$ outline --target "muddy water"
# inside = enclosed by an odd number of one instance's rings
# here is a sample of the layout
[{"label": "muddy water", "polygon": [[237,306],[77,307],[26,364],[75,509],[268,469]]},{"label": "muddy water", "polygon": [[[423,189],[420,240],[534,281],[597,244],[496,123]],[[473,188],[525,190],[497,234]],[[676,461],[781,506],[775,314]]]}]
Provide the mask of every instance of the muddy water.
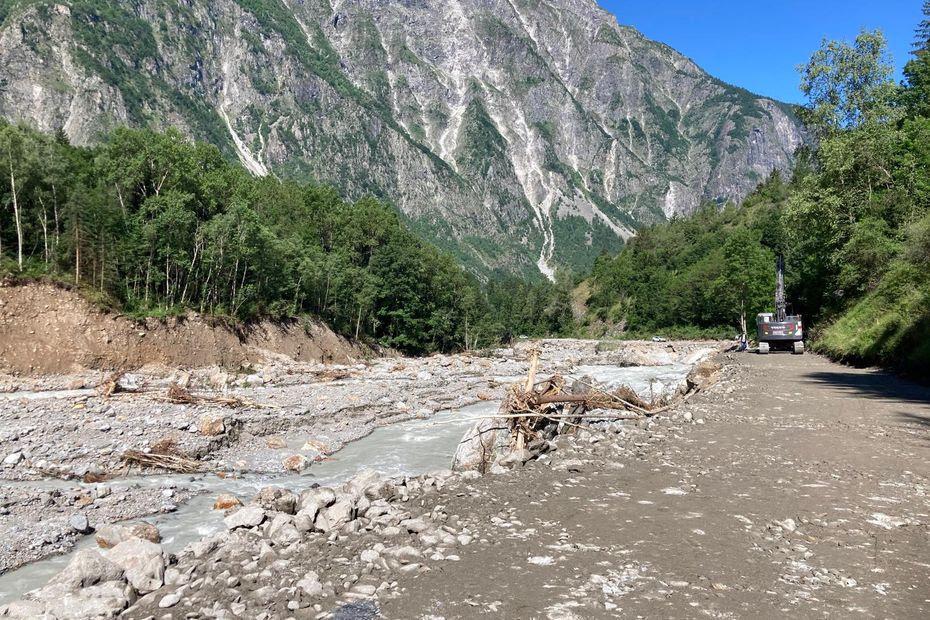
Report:
[{"label": "muddy water", "polygon": [[[325,486],[337,484],[349,479],[362,469],[371,468],[388,475],[416,475],[449,468],[452,455],[463,434],[476,418],[495,414],[500,403],[488,400],[456,410],[443,411],[425,419],[415,419],[376,429],[369,435],[347,445],[325,461],[315,464],[302,474],[248,474],[235,479],[206,475],[199,476],[179,475],[138,476],[108,483],[113,488],[136,485],[158,487],[168,484],[191,489],[200,493],[173,513],[156,515],[145,520],[158,526],[162,535],[164,548],[170,552],[178,552],[188,544],[219,531],[223,526],[223,512],[211,509],[217,494],[230,493],[247,501],[261,488],[272,485],[298,491],[315,483]],[[645,398],[678,387],[692,367],[684,363],[665,366],[638,367],[586,366],[577,368],[574,377],[588,376],[611,387],[627,384]],[[23,593],[43,586],[70,561],[70,553],[35,562],[0,576],[0,605],[20,598]],[[26,483],[36,487],[63,485],[73,486],[75,482],[50,481]],[[74,550],[94,546],[93,536],[86,536],[76,546]]]}]

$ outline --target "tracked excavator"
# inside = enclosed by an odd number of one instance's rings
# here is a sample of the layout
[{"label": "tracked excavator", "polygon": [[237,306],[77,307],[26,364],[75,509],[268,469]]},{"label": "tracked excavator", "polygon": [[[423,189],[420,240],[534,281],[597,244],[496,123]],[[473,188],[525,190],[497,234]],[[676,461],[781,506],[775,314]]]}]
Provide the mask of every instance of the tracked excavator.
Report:
[{"label": "tracked excavator", "polygon": [[776,261],[776,270],[775,313],[759,313],[756,318],[757,328],[758,354],[767,354],[771,351],[778,350],[790,351],[795,354],[804,354],[804,348],[802,319],[801,315],[788,315],[787,310],[787,305],[784,283],[784,255],[778,254]]}]

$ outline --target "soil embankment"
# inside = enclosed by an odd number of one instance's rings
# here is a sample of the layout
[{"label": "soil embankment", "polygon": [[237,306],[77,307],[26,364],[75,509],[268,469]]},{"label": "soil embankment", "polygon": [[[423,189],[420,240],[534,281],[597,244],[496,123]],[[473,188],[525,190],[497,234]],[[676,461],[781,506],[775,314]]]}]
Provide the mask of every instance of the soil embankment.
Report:
[{"label": "soil embankment", "polygon": [[29,375],[74,373],[89,369],[136,369],[149,365],[177,368],[220,366],[231,369],[275,359],[287,359],[300,362],[324,362],[345,363],[364,359],[368,350],[336,334],[321,322],[272,323],[266,321],[235,329],[194,314],[186,318],[152,319],[136,322],[124,316],[99,309],[76,292],[48,284],[0,286],[0,372]]}]

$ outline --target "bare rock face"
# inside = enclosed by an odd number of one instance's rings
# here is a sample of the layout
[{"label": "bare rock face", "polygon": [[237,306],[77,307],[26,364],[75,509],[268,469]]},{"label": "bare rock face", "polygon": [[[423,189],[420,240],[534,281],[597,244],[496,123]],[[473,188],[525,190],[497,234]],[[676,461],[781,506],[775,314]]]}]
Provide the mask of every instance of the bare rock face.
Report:
[{"label": "bare rock face", "polygon": [[603,249],[614,249],[641,224],[689,213],[704,201],[739,200],[774,170],[786,171],[804,138],[790,107],[719,82],[673,50],[623,26],[592,0],[480,0],[396,2],[353,0],[275,0],[254,13],[237,0],[191,0],[184,4],[120,0],[101,13],[88,2],[72,7],[26,2],[5,19],[0,35],[0,113],[50,131],[62,127],[74,143],[89,144],[116,125],[174,126],[237,157],[252,173],[311,178],[336,185],[350,198],[374,193],[391,199],[423,235],[443,243],[476,271],[503,268],[516,273],[551,272],[557,266],[588,266]]}]

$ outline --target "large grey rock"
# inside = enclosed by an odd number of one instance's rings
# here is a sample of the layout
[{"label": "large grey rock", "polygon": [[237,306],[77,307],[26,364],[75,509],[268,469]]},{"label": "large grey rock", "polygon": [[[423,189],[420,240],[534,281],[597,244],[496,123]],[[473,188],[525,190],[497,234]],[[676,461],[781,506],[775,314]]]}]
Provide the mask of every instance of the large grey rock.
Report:
[{"label": "large grey rock", "polygon": [[470,428],[466,432],[458,445],[453,457],[452,466],[452,471],[478,471],[483,473],[489,470],[492,464],[500,457],[508,453],[510,449],[511,433],[509,421],[505,418],[480,419]]},{"label": "large grey rock", "polygon": [[310,506],[316,506],[317,510],[331,506],[336,500],[336,494],[333,489],[326,487],[319,487],[315,488],[307,489],[301,492],[298,503],[298,508],[301,510]]},{"label": "large grey rock", "polygon": [[336,501],[332,506],[321,511],[316,520],[316,528],[322,532],[327,533],[339,529],[351,521],[354,516],[354,505],[351,499],[345,498]]},{"label": "large grey rock", "polygon": [[93,531],[93,529],[90,525],[87,516],[82,514],[78,514],[70,517],[68,520],[69,527],[79,534],[87,534]]},{"label": "large grey rock", "polygon": [[[123,581],[108,581],[71,592],[60,585],[50,585],[32,594],[34,600],[20,602],[12,606],[7,617],[49,620],[86,620],[116,617],[131,604],[135,601],[135,595],[131,586]],[[0,615],[4,614],[0,607]]]},{"label": "large grey rock", "polygon": [[105,524],[98,527],[95,534],[95,539],[99,547],[106,549],[114,547],[120,543],[134,538],[148,541],[156,544],[161,542],[161,538],[160,533],[157,527],[149,523],[143,522],[126,524]]},{"label": "large grey rock", "polygon": [[300,540],[301,536],[295,524],[295,518],[289,515],[283,514],[277,514],[272,520],[268,527],[267,535],[274,543],[280,547],[285,547]]},{"label": "large grey rock", "polygon": [[279,487],[264,487],[258,493],[252,501],[267,510],[292,514],[296,513],[298,502],[298,496],[291,492]]},{"label": "large grey rock", "polygon": [[259,506],[250,505],[242,508],[224,518],[224,523],[227,528],[231,530],[242,527],[252,527],[257,526],[264,522],[266,515],[265,511]]},{"label": "large grey rock", "polygon": [[146,594],[160,588],[164,582],[165,563],[161,546],[151,542],[136,538],[133,538],[122,542],[106,552],[106,558],[123,568],[127,580],[139,594]]},{"label": "large grey rock", "polygon": [[377,499],[380,495],[383,484],[382,476],[376,471],[372,469],[364,469],[357,474],[344,485],[344,490],[353,496],[356,500],[362,497],[367,497],[370,499]]},{"label": "large grey rock", "polygon": [[121,566],[106,558],[98,551],[91,549],[82,549],[74,554],[74,556],[65,568],[57,575],[50,580],[49,585],[59,585],[69,590],[76,590],[88,587],[104,582],[122,580],[125,572]]}]

